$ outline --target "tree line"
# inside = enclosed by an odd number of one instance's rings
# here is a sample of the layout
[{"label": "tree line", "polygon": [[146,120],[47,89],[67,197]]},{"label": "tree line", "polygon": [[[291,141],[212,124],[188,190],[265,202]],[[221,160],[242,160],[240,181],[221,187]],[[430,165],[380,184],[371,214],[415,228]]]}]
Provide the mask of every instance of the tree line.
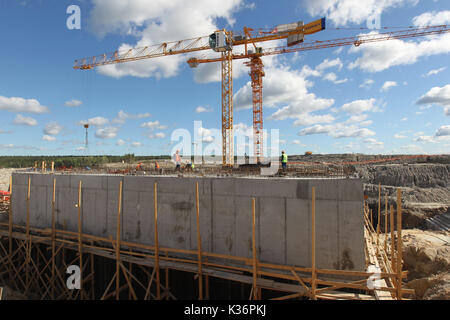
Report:
[{"label": "tree line", "polygon": [[136,156],[133,154],[127,154],[120,156],[107,155],[85,156],[8,156],[0,156],[0,167],[21,168],[27,168],[32,167],[37,163],[37,167],[41,167],[43,161],[48,162],[47,167],[50,167],[52,161],[55,163],[55,168],[60,168],[64,167],[69,168],[80,168],[89,167],[94,168],[104,164],[120,162],[131,163],[148,160],[159,159],[170,159],[170,156],[166,155],[154,156]]}]

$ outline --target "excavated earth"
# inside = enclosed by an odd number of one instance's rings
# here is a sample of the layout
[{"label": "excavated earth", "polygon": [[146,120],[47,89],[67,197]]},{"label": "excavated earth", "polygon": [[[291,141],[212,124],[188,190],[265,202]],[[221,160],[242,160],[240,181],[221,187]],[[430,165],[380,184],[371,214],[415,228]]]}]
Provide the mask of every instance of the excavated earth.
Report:
[{"label": "excavated earth", "polygon": [[[364,181],[365,193],[368,197],[367,201],[373,212],[373,219],[377,221],[378,205],[378,184],[381,184],[381,214],[385,209],[385,194],[388,198],[388,206],[395,205],[397,197],[397,188],[401,186],[402,196],[402,228],[404,269],[409,271],[406,286],[415,290],[415,299],[446,299],[450,299],[450,226],[448,222],[450,215],[450,164],[429,163],[409,164],[390,164],[370,165],[357,167],[358,174]],[[384,219],[380,219],[381,230],[384,230]]]}]

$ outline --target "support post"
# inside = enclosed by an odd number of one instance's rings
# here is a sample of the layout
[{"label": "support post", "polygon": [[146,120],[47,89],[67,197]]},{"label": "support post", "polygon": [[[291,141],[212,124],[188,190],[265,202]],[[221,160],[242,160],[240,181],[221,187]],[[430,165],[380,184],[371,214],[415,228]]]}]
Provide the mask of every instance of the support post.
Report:
[{"label": "support post", "polygon": [[12,202],[13,192],[12,175],[10,178],[10,197],[9,216],[9,228],[8,226],[9,234],[9,256],[12,257],[12,241],[13,243],[12,234],[13,229]]},{"label": "support post", "polygon": [[82,277],[83,269],[82,248],[82,222],[81,218],[82,210],[81,212],[82,204],[82,181],[79,181],[78,196],[78,201],[77,205],[78,211],[78,240],[79,262],[79,266],[81,274],[80,275],[80,293],[81,299],[82,301],[84,296],[83,291],[83,275]]},{"label": "support post", "polygon": [[13,269],[12,261],[13,247],[13,239],[12,235],[13,229],[13,218],[12,203],[13,191],[12,174],[10,177],[10,195],[9,218],[8,223],[9,243],[9,257],[10,261],[9,272],[9,278],[12,279],[13,277],[12,271]]},{"label": "support post", "polygon": [[159,259],[159,246],[158,237],[157,218],[158,214],[157,207],[157,182],[155,182],[154,185],[154,217],[155,237],[155,260],[156,278],[157,294],[156,296],[159,301],[160,299],[160,280]]},{"label": "support post", "polygon": [[381,183],[379,183],[378,188],[378,211],[377,228],[377,255],[379,255],[379,238],[380,228],[381,210]]},{"label": "support post", "polygon": [[312,227],[311,233],[312,237],[312,244],[311,248],[312,260],[312,267],[311,265],[312,270],[311,291],[311,299],[316,300],[315,292],[316,288],[316,262],[315,241],[315,187],[312,187],[312,220],[311,218],[312,223],[311,227]]},{"label": "support post", "polygon": [[116,235],[116,293],[115,291],[116,300],[119,300],[120,290],[120,243],[121,231],[120,233],[121,225],[121,221],[122,199],[122,195],[123,183],[121,180],[119,185],[118,206],[117,226]]},{"label": "support post", "polygon": [[200,230],[199,213],[199,193],[198,182],[196,182],[196,212],[197,234],[197,238],[198,260],[198,270],[199,292],[199,300],[203,300],[203,285],[202,264],[202,259],[201,238]]},{"label": "support post", "polygon": [[387,242],[388,224],[388,201],[387,192],[385,195],[385,214],[384,212],[385,220],[384,218],[385,224],[384,242],[384,251],[386,254],[387,257]]},{"label": "support post", "polygon": [[52,219],[51,217],[52,225],[52,240],[51,238],[52,244],[52,257],[51,261],[52,265],[51,274],[51,296],[54,301],[55,297],[54,287],[55,281],[55,212],[56,192],[56,179],[54,179],[53,182],[52,205]]},{"label": "support post", "polygon": [[[165,269],[165,285],[167,293],[166,296],[166,300],[169,300],[170,295],[169,292],[169,269],[167,266]],[[165,254],[166,258],[168,258],[168,252],[167,250]]]},{"label": "support post", "polygon": [[29,175],[28,180],[27,196],[26,203],[27,201],[26,228],[26,247],[25,245],[26,251],[26,285],[25,292],[26,296],[28,294],[29,284],[29,271],[30,273],[29,266],[31,257],[30,256],[31,247],[30,228],[30,206],[31,184],[31,178]]},{"label": "support post", "polygon": [[374,225],[373,224],[373,211],[374,210],[370,209],[370,220],[372,228],[372,230]]},{"label": "support post", "polygon": [[255,202],[255,198],[252,198],[252,244],[253,264],[253,290],[252,288],[253,296],[253,300],[257,300],[258,299],[257,280],[257,263],[256,242],[255,229],[256,221]]},{"label": "support post", "polygon": [[391,264],[392,270],[396,270],[395,261],[395,236],[394,231],[395,233],[394,216],[394,209],[392,204],[390,207],[390,219],[391,239],[391,247],[390,252],[391,250]]},{"label": "support post", "polygon": [[402,219],[401,190],[399,187],[397,190],[397,297],[400,301],[402,298]]}]

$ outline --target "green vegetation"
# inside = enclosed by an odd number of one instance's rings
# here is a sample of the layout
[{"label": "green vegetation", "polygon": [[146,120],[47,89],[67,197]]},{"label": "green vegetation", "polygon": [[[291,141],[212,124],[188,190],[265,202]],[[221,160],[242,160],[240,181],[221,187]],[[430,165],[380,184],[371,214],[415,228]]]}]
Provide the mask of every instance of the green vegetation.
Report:
[{"label": "green vegetation", "polygon": [[121,156],[104,155],[94,156],[0,156],[0,167],[22,168],[33,167],[37,162],[37,166],[40,168],[42,161],[48,162],[47,167],[50,167],[51,162],[55,162],[55,168],[70,167],[76,168],[95,167],[108,163],[120,162],[131,163],[141,161],[156,159],[170,159],[170,156],[165,155],[157,156],[136,156],[133,154],[128,154]]}]

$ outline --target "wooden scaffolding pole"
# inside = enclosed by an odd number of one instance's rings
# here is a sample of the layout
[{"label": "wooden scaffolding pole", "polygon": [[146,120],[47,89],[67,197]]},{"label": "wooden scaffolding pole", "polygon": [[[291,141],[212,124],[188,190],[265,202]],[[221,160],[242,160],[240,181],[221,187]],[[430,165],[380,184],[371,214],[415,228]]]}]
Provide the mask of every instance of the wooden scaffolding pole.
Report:
[{"label": "wooden scaffolding pole", "polygon": [[385,210],[384,214],[385,218],[384,221],[385,226],[384,241],[384,251],[386,254],[387,256],[387,244],[388,226],[388,201],[387,192],[385,195]]},{"label": "wooden scaffolding pole", "polygon": [[8,223],[9,245],[9,264],[10,262],[9,271],[9,279],[13,279],[13,267],[12,263],[13,263],[12,259],[13,251],[13,235],[12,237],[13,229],[13,218],[12,203],[13,191],[12,174],[10,177],[10,201]]},{"label": "wooden scaffolding pole", "polygon": [[51,296],[54,301],[55,297],[55,252],[56,248],[55,237],[55,214],[56,192],[56,179],[54,179],[53,182],[53,186],[52,201],[51,205],[52,205],[51,213],[52,215],[51,219],[52,227],[52,233],[51,237],[52,245],[52,257],[51,261],[52,265],[51,270]]},{"label": "wooden scaffolding pole", "polygon": [[379,255],[379,240],[380,228],[381,210],[381,183],[379,183],[378,188],[378,203],[377,228],[377,255]]},{"label": "wooden scaffolding pole", "polygon": [[121,223],[122,198],[123,183],[121,180],[119,185],[118,206],[117,226],[116,235],[116,284],[116,288],[115,292],[116,300],[119,300],[120,290],[120,251]]},{"label": "wooden scaffolding pole", "polygon": [[391,246],[390,250],[391,256],[391,267],[393,271],[396,270],[395,259],[395,236],[394,231],[395,233],[394,214],[394,210],[393,205],[390,205],[390,220],[391,240]]},{"label": "wooden scaffolding pole", "polygon": [[311,253],[312,263],[311,267],[312,271],[311,288],[311,298],[316,301],[316,296],[315,292],[316,288],[316,262],[315,241],[315,191],[315,187],[312,187],[312,215],[311,224],[312,222],[311,229],[311,241],[312,239],[311,246]]},{"label": "wooden scaffolding pole", "polygon": [[197,238],[198,260],[198,270],[199,300],[203,300],[203,284],[202,265],[202,259],[201,238],[200,230],[199,211],[199,193],[198,182],[196,182],[196,212],[197,234]]},{"label": "wooden scaffolding pole", "polygon": [[12,254],[12,244],[13,240],[12,236],[13,226],[12,205],[13,187],[12,180],[12,176],[10,176],[10,199],[9,214],[9,218],[8,222],[9,222],[8,228],[9,232],[9,255],[11,258]]},{"label": "wooden scaffolding pole", "polygon": [[256,221],[255,198],[252,198],[252,244],[253,266],[253,285],[252,289],[253,295],[253,300],[258,300],[257,275],[257,262],[256,241],[256,231],[255,229],[256,225]]},{"label": "wooden scaffolding pole", "polygon": [[155,239],[155,264],[154,268],[156,269],[156,278],[157,294],[156,296],[159,301],[160,299],[160,280],[159,259],[159,252],[158,231],[157,223],[158,219],[157,200],[157,182],[155,182],[154,185],[154,217]]},{"label": "wooden scaffolding pole", "polygon": [[401,300],[402,298],[402,217],[401,190],[399,187],[397,190],[397,299]]},{"label": "wooden scaffolding pole", "polygon": [[78,196],[78,201],[77,205],[78,211],[78,245],[79,263],[80,273],[81,271],[80,278],[80,294],[82,300],[84,298],[83,289],[83,275],[82,277],[83,269],[82,248],[82,222],[81,218],[82,210],[82,181],[79,181]]},{"label": "wooden scaffolding pole", "polygon": [[31,257],[30,256],[31,247],[30,226],[30,207],[31,185],[31,178],[29,175],[28,180],[27,193],[26,204],[27,202],[26,222],[26,247],[25,245],[26,251],[26,262],[25,260],[26,266],[26,282],[25,295],[29,294],[28,293],[29,287],[29,274],[30,272],[29,267]]}]

